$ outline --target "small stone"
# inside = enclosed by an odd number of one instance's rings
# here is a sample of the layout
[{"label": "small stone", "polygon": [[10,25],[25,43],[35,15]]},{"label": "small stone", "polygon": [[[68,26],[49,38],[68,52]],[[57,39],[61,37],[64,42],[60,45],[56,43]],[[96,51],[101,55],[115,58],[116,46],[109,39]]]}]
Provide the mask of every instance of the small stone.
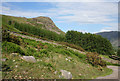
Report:
[{"label": "small stone", "polygon": [[79,74],[80,77],[82,74]]},{"label": "small stone", "polygon": [[19,66],[16,65],[15,67],[17,68]]},{"label": "small stone", "polygon": [[66,58],[66,62],[68,59],[69,58]]},{"label": "small stone", "polygon": [[21,76],[18,77],[21,78]]},{"label": "small stone", "polygon": [[12,61],[15,62],[15,60]]},{"label": "small stone", "polygon": [[72,75],[71,72],[65,71],[67,70],[60,70],[60,72],[61,72],[63,77],[66,79],[72,79]]},{"label": "small stone", "polygon": [[38,58],[37,61],[40,61]]},{"label": "small stone", "polygon": [[19,53],[13,53],[10,55],[15,56],[19,55],[17,54]]},{"label": "small stone", "polygon": [[57,71],[55,71],[54,74],[57,74]]}]

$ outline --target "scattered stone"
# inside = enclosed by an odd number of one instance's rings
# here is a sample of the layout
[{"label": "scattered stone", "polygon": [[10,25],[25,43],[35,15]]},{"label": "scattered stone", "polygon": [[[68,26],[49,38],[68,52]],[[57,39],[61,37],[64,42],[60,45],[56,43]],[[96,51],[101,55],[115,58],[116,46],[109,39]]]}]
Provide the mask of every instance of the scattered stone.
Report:
[{"label": "scattered stone", "polygon": [[36,59],[32,56],[24,56],[20,58],[22,58],[22,59],[28,62],[30,62],[35,63],[36,61]]},{"label": "scattered stone", "polygon": [[4,58],[2,59],[0,60],[4,62],[6,61],[6,58]]},{"label": "scattered stone", "polygon": [[82,74],[79,74],[80,77]]},{"label": "scattered stone", "polygon": [[64,77],[66,79],[72,79],[72,75],[71,72],[69,72],[65,70],[61,70],[59,71],[63,74],[60,76],[59,77],[63,76],[61,77]]},{"label": "scattered stone", "polygon": [[57,71],[55,71],[54,74],[57,74]]},{"label": "scattered stone", "polygon": [[37,61],[40,61],[38,58]]},{"label": "scattered stone", "polygon": [[68,59],[69,58],[66,58],[66,62]]},{"label": "scattered stone", "polygon": [[18,66],[19,65],[14,66],[17,68]]},{"label": "scattered stone", "polygon": [[15,60],[12,61],[15,62]]},{"label": "scattered stone", "polygon": [[15,56],[19,55],[17,54],[19,53],[13,53],[10,55]]}]

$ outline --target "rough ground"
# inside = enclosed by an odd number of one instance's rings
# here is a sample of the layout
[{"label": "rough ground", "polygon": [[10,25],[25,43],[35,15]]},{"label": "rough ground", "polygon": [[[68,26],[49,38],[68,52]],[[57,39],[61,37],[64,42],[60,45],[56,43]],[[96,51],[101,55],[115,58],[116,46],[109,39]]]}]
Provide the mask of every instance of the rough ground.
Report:
[{"label": "rough ground", "polygon": [[[118,70],[118,66],[106,66],[114,71],[113,72],[113,73],[109,75],[102,77],[95,78],[98,79],[118,79],[118,71],[120,72],[120,68],[119,66],[119,70]],[[42,41],[44,43],[48,43],[56,45],[62,45],[57,43],[56,43],[44,40],[33,37],[28,36],[15,33],[11,32],[11,34],[13,34],[17,36],[21,36],[20,37],[34,40],[38,41]],[[68,49],[73,49],[71,50],[77,51],[81,53],[86,54],[86,53],[72,48],[68,47]],[[109,62],[111,61],[114,62],[113,60],[108,59],[104,58],[102,59]],[[117,62],[115,62],[115,63],[119,63]]]},{"label": "rough ground", "polygon": [[118,70],[118,68],[118,66],[106,66],[114,71],[113,72],[113,73],[109,75],[102,77],[95,78],[98,79],[118,79],[118,71],[120,72],[120,66]]}]

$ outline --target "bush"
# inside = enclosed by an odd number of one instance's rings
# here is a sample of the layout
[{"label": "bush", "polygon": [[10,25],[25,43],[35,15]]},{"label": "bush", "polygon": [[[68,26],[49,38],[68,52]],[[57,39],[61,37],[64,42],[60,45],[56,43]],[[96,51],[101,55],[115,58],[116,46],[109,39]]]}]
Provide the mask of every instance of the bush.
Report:
[{"label": "bush", "polygon": [[10,41],[10,33],[7,32],[7,30],[2,30],[2,41]]},{"label": "bush", "polygon": [[26,55],[30,56],[35,55],[33,54],[37,51],[35,49],[28,47],[27,48]]},{"label": "bush", "polygon": [[17,36],[11,35],[10,34],[7,30],[3,30],[2,33],[2,41],[6,41],[14,43],[20,45],[21,43],[21,41]]},{"label": "bush", "polygon": [[102,60],[102,59],[99,55],[99,54],[95,52],[93,53],[89,52],[86,54],[88,62],[92,64],[94,66],[98,66],[105,67],[106,66],[106,62]]},{"label": "bush", "polygon": [[46,49],[49,47],[46,45],[44,45],[43,48]]},{"label": "bush", "polygon": [[117,53],[117,57],[118,55],[120,58],[120,49],[118,49]]},{"label": "bush", "polygon": [[17,36],[11,35],[10,35],[10,42],[12,42],[19,45],[23,43],[21,41]]},{"label": "bush", "polygon": [[49,57],[49,55],[46,49],[41,49],[39,53],[35,55],[38,57]]},{"label": "bush", "polygon": [[20,48],[20,46],[11,42],[3,42],[2,45],[2,51],[8,53],[19,53],[23,55],[25,55],[24,51]]}]

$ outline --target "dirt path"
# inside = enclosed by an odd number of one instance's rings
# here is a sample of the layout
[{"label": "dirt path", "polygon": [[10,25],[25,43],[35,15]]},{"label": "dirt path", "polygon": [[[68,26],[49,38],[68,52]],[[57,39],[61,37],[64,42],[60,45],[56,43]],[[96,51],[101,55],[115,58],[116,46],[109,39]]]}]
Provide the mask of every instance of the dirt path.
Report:
[{"label": "dirt path", "polygon": [[[33,37],[28,36],[16,33],[10,32],[10,34],[12,34],[16,36],[21,36],[19,37],[30,39],[43,42],[44,43],[48,43],[61,46],[63,45],[57,43],[45,40],[40,39]],[[87,54],[86,53],[73,48],[67,47],[67,49],[72,49],[70,50],[76,51],[83,54]]]},{"label": "dirt path", "polygon": [[114,60],[109,58],[102,57],[102,59],[106,61],[114,64],[118,64],[119,61],[118,60]]},{"label": "dirt path", "polygon": [[21,36],[19,37],[30,39],[43,42],[44,43],[48,43],[56,45],[61,45],[53,42],[52,42],[40,39],[37,38],[24,35],[11,32],[9,33],[12,34],[16,36]]},{"label": "dirt path", "polygon": [[118,66],[106,66],[114,71],[113,72],[113,73],[109,75],[103,77],[99,77],[95,79],[118,79],[118,71],[120,72],[120,69],[119,71],[120,67],[119,68],[119,70],[118,67]]}]

